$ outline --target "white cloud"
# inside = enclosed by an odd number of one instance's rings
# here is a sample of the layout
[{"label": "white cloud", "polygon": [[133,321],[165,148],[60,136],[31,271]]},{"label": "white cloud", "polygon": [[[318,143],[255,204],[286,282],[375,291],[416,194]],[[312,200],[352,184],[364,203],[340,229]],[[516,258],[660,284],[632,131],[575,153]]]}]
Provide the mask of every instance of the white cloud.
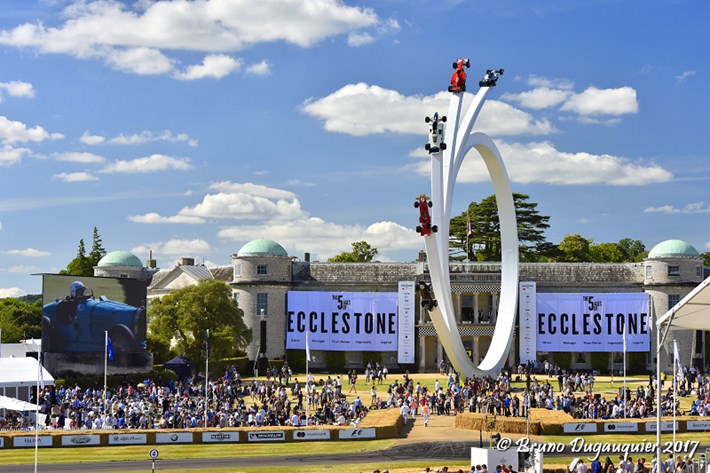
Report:
[{"label": "white cloud", "polygon": [[4,116],[0,116],[0,141],[4,144],[8,145],[20,142],[41,142],[50,139],[62,139],[63,135],[56,133],[48,133],[45,129],[40,126],[36,126],[33,128],[29,128],[22,122],[10,120]]},{"label": "white cloud", "polygon": [[256,44],[282,41],[302,47],[309,47],[325,39],[368,28],[392,29],[391,20],[383,23],[371,9],[345,5],[341,0],[276,0],[258,3],[248,0],[208,0],[198,1],[176,0],[140,1],[130,6],[123,2],[86,0],[70,4],[63,12],[63,24],[48,26],[40,22],[22,24],[12,29],[0,31],[0,44],[32,49],[44,54],[68,54],[78,58],[102,58],[114,67],[139,74],[158,74],[174,72],[175,61],[164,55],[164,50],[179,50],[218,53],[238,51]]},{"label": "white cloud", "polygon": [[297,195],[292,192],[285,190],[247,182],[248,183],[235,183],[228,181],[222,181],[210,184],[209,189],[229,193],[244,193],[259,197],[264,197],[270,199],[295,199]]},{"label": "white cloud", "polygon": [[80,182],[95,181],[99,179],[95,176],[86,172],[82,172],[66,173],[62,172],[53,176],[53,179],[65,182]]},{"label": "white cloud", "polygon": [[113,49],[105,55],[106,63],[121,71],[134,73],[140,75],[159,75],[167,73],[173,70],[173,65],[174,61],[162,54],[158,49],[142,47],[122,49]]},{"label": "white cloud", "polygon": [[197,217],[182,216],[178,215],[169,217],[164,217],[154,212],[141,215],[128,216],[129,220],[136,223],[155,224],[169,223],[182,224],[199,224],[206,223],[204,219]]},{"label": "white cloud", "polygon": [[684,82],[690,77],[692,77],[696,75],[696,71],[692,70],[687,70],[689,71],[685,71],[680,74],[675,76],[676,81],[680,83]]},{"label": "white cloud", "polygon": [[205,240],[199,239],[194,239],[190,240],[184,239],[176,239],[168,241],[160,242],[148,243],[135,247],[131,250],[132,253],[147,254],[152,250],[155,259],[160,255],[181,256],[185,257],[205,253],[212,251],[212,247]]},{"label": "white cloud", "polygon": [[132,160],[119,160],[105,167],[101,172],[106,173],[146,173],[170,170],[188,170],[193,168],[188,158],[176,158],[158,154],[154,154],[147,157],[139,158]]},{"label": "white cloud", "polygon": [[21,289],[16,287],[10,288],[0,288],[0,298],[18,298],[22,296],[27,295],[27,293]]},{"label": "white cloud", "polygon": [[524,107],[537,110],[552,107],[564,102],[573,93],[567,90],[552,89],[545,87],[541,87],[529,91],[516,94],[510,93],[503,94],[501,97],[502,100],[507,100],[518,104]]},{"label": "white cloud", "polygon": [[247,65],[246,72],[249,74],[265,77],[263,76],[269,76],[271,73],[271,66],[269,62],[265,60],[248,66]]},{"label": "white cloud", "polygon": [[10,273],[22,273],[24,274],[31,273],[37,270],[35,266],[25,265],[17,265],[9,268],[6,270]]},{"label": "white cloud", "polygon": [[677,214],[691,214],[710,213],[710,207],[703,202],[701,200],[700,202],[690,203],[681,208],[677,208],[672,205],[667,205],[656,207],[649,207],[644,209],[644,213],[654,213]]},{"label": "white cloud", "polygon": [[32,248],[27,248],[25,249],[21,249],[5,250],[0,253],[11,255],[21,256],[26,257],[40,257],[49,256],[51,253],[44,251],[39,250]]},{"label": "white cloud", "polygon": [[[636,186],[668,181],[672,179],[672,174],[658,165],[632,161],[626,158],[607,155],[596,155],[584,152],[570,153],[557,150],[550,142],[536,142],[524,144],[498,141],[497,145],[505,161],[511,181],[524,184],[535,183],[542,183],[554,185],[597,185]],[[457,182],[468,183],[487,182],[490,178],[482,160],[473,149],[463,162]],[[428,176],[430,172],[430,164],[428,160],[422,160],[416,164],[407,166],[406,170],[413,170],[423,176]]]},{"label": "white cloud", "polygon": [[632,88],[627,86],[613,89],[599,89],[595,87],[590,87],[581,93],[572,95],[561,107],[561,111],[571,111],[584,116],[593,115],[615,115],[634,114],[638,112],[638,105],[636,91]]},{"label": "white cloud", "polygon": [[571,90],[574,86],[574,82],[570,80],[562,78],[551,78],[540,76],[532,75],[527,78],[527,83],[532,86],[538,88],[558,89],[565,90]]},{"label": "white cloud", "polygon": [[392,222],[378,222],[368,226],[356,225],[340,225],[314,217],[308,219],[275,223],[271,222],[262,225],[246,226],[242,225],[221,229],[218,233],[219,238],[237,242],[245,242],[253,239],[255,235],[266,235],[270,238],[280,242],[283,246],[298,253],[310,252],[317,259],[324,260],[345,251],[350,251],[349,242],[365,240],[379,251],[378,259],[386,259],[388,252],[410,249],[414,250],[421,247],[421,237],[413,230]]},{"label": "white cloud", "polygon": [[9,95],[15,97],[22,97],[33,98],[35,94],[32,83],[17,81],[11,81],[9,82],[0,82],[0,91],[3,90]]},{"label": "white cloud", "polygon": [[24,156],[31,154],[31,150],[24,148],[15,148],[5,145],[0,150],[0,166],[7,166],[19,163]]},{"label": "white cloud", "polygon": [[211,78],[218,79],[224,77],[241,68],[242,64],[242,60],[236,60],[229,56],[222,54],[210,55],[205,57],[202,64],[189,66],[185,72],[180,72],[175,74],[175,78],[182,80],[193,80],[207,78]]},{"label": "white cloud", "polygon": [[[327,96],[319,99],[309,99],[301,106],[304,112],[323,121],[325,130],[359,136],[387,133],[427,134],[423,119],[436,111],[448,110],[450,94],[444,91],[432,96],[404,96],[395,91],[362,83],[347,85]],[[495,136],[523,134],[544,135],[554,132],[554,127],[546,120],[536,120],[529,114],[499,101],[490,100],[484,105],[476,128]],[[464,109],[474,97],[467,93],[464,99]]]},{"label": "white cloud", "polygon": [[62,153],[56,153],[52,156],[61,161],[83,163],[87,164],[94,163],[102,163],[106,160],[104,157],[92,153],[84,152],[66,152]]},{"label": "white cloud", "polygon": [[271,199],[264,197],[237,192],[238,193],[226,193],[208,194],[204,196],[202,202],[192,207],[185,207],[179,211],[177,215],[203,218],[218,219],[238,219],[242,220],[267,219],[284,220],[303,218],[306,214],[301,207],[299,200],[295,198],[289,199]]},{"label": "white cloud", "polygon": [[98,135],[93,135],[86,131],[80,138],[81,142],[87,145],[95,145],[103,143],[106,139],[105,137]]},{"label": "white cloud", "polygon": [[370,44],[375,42],[375,38],[371,34],[367,32],[351,32],[348,37],[348,45],[354,47],[358,47]]}]

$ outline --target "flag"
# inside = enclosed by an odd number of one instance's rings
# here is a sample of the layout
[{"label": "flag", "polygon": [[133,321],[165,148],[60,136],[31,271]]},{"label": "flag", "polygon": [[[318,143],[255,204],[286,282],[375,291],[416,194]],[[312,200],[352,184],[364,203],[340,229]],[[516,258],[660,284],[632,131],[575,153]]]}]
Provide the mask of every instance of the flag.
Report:
[{"label": "flag", "polygon": [[311,360],[309,345],[309,332],[306,332],[306,349],[305,347],[306,353],[306,358],[308,361],[312,361]]},{"label": "flag", "polygon": [[206,358],[209,358],[210,356],[210,346],[209,333],[209,329],[207,329],[206,332]]},{"label": "flag", "polygon": [[111,340],[107,333],[106,337],[107,349],[107,357],[109,361],[113,361],[114,359],[114,352]]},{"label": "flag", "polygon": [[467,210],[467,237],[470,237],[472,234],[471,222],[470,215],[470,214]]},{"label": "flag", "polygon": [[678,348],[676,340],[674,340],[674,362],[676,365],[678,378],[681,384],[684,380],[684,374],[683,367],[681,362]]},{"label": "flag", "polygon": [[44,386],[43,371],[43,366],[42,353],[40,350],[38,358],[38,364],[39,374],[38,372],[39,378],[39,385],[41,389],[44,389],[45,385]]}]

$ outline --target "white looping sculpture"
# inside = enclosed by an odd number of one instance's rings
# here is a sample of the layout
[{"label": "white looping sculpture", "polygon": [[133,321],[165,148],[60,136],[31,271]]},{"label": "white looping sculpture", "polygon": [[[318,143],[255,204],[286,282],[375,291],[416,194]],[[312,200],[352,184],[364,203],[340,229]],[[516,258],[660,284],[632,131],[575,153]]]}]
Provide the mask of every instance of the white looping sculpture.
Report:
[{"label": "white looping sculpture", "polygon": [[[505,363],[512,341],[515,321],[519,274],[518,237],[513,198],[507,173],[499,151],[491,139],[482,132],[470,133],[490,87],[481,87],[463,118],[459,124],[463,93],[453,93],[450,104],[445,141],[448,145],[444,151],[431,154],[431,198],[433,205],[431,212],[432,223],[439,225],[439,232],[424,237],[433,291],[438,304],[428,309],[435,328],[448,357],[456,370],[465,376],[497,375]],[[476,366],[468,356],[458,331],[453,305],[449,272],[449,226],[454,184],[464,158],[473,147],[483,158],[492,181],[496,198],[500,223],[502,260],[501,267],[501,291],[495,328],[490,347],[480,366]]]}]

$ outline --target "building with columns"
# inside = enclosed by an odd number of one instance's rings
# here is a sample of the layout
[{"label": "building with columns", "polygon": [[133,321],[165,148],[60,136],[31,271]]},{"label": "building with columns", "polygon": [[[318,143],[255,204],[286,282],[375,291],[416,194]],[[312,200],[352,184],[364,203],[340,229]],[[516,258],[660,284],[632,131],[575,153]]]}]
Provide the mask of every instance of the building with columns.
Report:
[{"label": "building with columns", "polygon": [[[287,355],[285,347],[285,324],[288,291],[359,292],[397,292],[399,281],[430,281],[425,253],[420,254],[418,261],[409,263],[336,263],[311,261],[308,253],[302,259],[292,256],[277,242],[266,239],[257,239],[249,242],[231,257],[231,265],[208,268],[187,259],[175,268],[157,272],[149,289],[149,297],[157,297],[186,284],[196,284],[200,278],[209,277],[225,281],[232,288],[235,299],[243,311],[246,325],[253,330],[253,342],[246,352],[251,360],[258,355],[261,334],[261,319],[266,321],[266,355],[271,359],[282,359]],[[606,264],[596,263],[520,263],[520,281],[535,281],[538,292],[594,293],[644,292],[650,295],[653,322],[687,294],[710,274],[695,248],[681,240],[667,240],[656,245],[643,262]],[[499,263],[473,262],[450,262],[452,293],[458,327],[464,344],[472,359],[479,360],[487,352],[493,334],[500,292],[501,276]],[[416,364],[402,368],[432,372],[446,355],[426,311],[416,303]],[[683,365],[704,366],[706,333],[702,331],[678,330],[667,337],[661,356],[662,369],[672,369],[672,339],[678,339]],[[608,370],[611,366],[622,367],[620,354],[606,356],[607,366],[599,366],[600,361],[589,353],[537,353],[538,362],[567,359],[570,368]],[[368,352],[346,352],[346,367],[362,368],[368,361]],[[655,333],[651,338],[652,352],[644,355],[643,365],[649,370],[655,368]],[[312,367],[325,366],[325,354],[312,350]],[[396,366],[396,353],[383,353],[382,360],[389,367]],[[507,362],[513,366],[519,361],[515,339]]]}]

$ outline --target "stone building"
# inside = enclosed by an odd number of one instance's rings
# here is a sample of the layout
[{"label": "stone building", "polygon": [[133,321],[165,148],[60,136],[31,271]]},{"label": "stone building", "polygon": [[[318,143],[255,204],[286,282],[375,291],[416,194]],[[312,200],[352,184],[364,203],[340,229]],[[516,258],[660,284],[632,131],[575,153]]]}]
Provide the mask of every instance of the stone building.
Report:
[{"label": "stone building", "polygon": [[[257,239],[247,243],[231,258],[231,266],[207,268],[188,259],[173,269],[158,271],[149,290],[149,297],[156,297],[188,284],[195,284],[205,276],[225,281],[232,287],[235,299],[244,313],[246,325],[253,329],[253,342],[246,352],[251,360],[258,355],[260,335],[260,320],[266,320],[267,340],[266,355],[273,360],[285,357],[285,327],[287,291],[363,292],[396,292],[400,281],[429,281],[429,273],[425,255],[421,253],[418,261],[410,263],[344,263],[312,262],[308,253],[301,259],[289,255],[281,245],[271,240]],[[656,245],[643,262],[610,264],[582,263],[520,263],[520,281],[535,281],[539,292],[644,292],[650,295],[652,318],[654,322],[710,274],[695,248],[681,240],[667,240]],[[452,293],[458,328],[465,346],[474,360],[480,359],[487,351],[494,330],[501,280],[500,263],[450,262]],[[417,306],[416,328],[417,342],[417,364],[407,369],[435,370],[439,361],[445,358],[445,354],[426,312]],[[704,366],[705,331],[677,330],[668,335],[661,356],[662,368],[671,369],[672,339],[678,340],[683,365]],[[591,353],[560,354],[538,353],[538,361],[566,358],[571,368],[598,369],[621,368],[621,354],[616,355],[603,366],[596,366]],[[367,361],[367,352],[346,352],[347,367],[362,367]],[[651,338],[652,351],[641,361],[647,370],[655,368],[655,333]],[[513,341],[508,364],[518,363],[517,341]],[[396,353],[383,353],[383,361],[389,366],[396,366]],[[314,367],[325,365],[325,355],[314,350]]]}]

